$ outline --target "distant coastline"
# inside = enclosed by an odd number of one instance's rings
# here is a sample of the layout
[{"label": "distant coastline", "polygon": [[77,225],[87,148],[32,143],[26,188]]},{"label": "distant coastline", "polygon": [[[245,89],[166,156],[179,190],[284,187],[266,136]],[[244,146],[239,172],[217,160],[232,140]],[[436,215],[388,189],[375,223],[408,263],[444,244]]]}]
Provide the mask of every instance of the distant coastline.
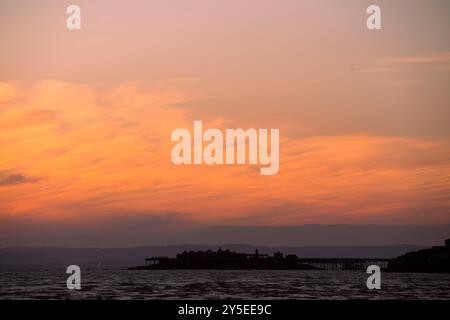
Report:
[{"label": "distant coastline", "polygon": [[200,269],[209,270],[364,270],[371,265],[376,265],[385,271],[398,272],[443,273],[450,273],[450,239],[447,239],[444,246],[435,246],[431,248],[407,253],[394,259],[361,259],[349,258],[351,259],[327,258],[318,259],[310,258],[300,258],[296,255],[292,254],[286,255],[278,251],[271,256],[267,254],[260,254],[257,248],[253,254],[239,253],[228,250],[187,251],[177,254],[176,258],[162,257],[153,257],[145,259],[146,263],[145,265],[129,268],[129,270],[196,270]]},{"label": "distant coastline", "polygon": [[79,266],[85,268],[125,268],[142,265],[146,257],[159,256],[174,257],[184,251],[198,251],[217,250],[221,248],[232,251],[250,254],[254,252],[257,247],[262,253],[273,255],[277,250],[287,255],[292,254],[302,258],[385,258],[394,258],[406,253],[428,248],[424,246],[407,245],[365,246],[307,246],[303,247],[285,246],[272,247],[268,246],[256,246],[240,244],[224,244],[222,245],[177,245],[119,248],[80,248],[46,247],[33,248],[25,247],[13,247],[0,249],[0,268],[64,268],[76,261]]}]

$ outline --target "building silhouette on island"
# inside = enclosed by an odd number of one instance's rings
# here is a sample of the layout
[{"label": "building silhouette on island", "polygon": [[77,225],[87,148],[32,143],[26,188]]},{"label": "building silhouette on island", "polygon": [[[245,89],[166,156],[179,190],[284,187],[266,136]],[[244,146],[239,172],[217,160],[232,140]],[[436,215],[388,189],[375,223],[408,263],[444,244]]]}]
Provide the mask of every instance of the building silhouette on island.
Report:
[{"label": "building silhouette on island", "polygon": [[277,252],[272,256],[265,254],[260,254],[256,248],[255,254],[238,253],[227,250],[220,249],[216,251],[209,250],[205,251],[185,251],[181,254],[177,254],[176,258],[162,257],[158,257],[146,258],[146,262],[145,266],[136,267],[130,269],[217,269],[221,270],[232,269],[270,269],[303,270],[319,269],[313,266],[301,263],[296,255],[288,255],[284,256],[281,252]]}]

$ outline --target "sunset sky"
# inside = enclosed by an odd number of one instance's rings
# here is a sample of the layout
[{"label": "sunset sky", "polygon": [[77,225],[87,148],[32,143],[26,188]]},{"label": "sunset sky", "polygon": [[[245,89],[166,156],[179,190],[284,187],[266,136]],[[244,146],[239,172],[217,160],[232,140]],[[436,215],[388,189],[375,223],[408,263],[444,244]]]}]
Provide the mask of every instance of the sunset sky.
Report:
[{"label": "sunset sky", "polygon": [[[206,0],[144,1],[79,0],[73,1],[19,0],[0,2],[0,247],[14,245],[74,245],[77,237],[88,236],[92,246],[124,228],[162,235],[146,243],[125,240],[121,245],[165,244],[164,233],[217,225],[238,226],[279,226],[309,224],[450,224],[450,1],[275,0],[215,1]],[[202,120],[205,128],[280,128],[280,170],[276,176],[261,176],[256,166],[174,166],[171,161],[171,132],[177,128],[192,129],[194,120]],[[79,4],[82,14],[82,31],[66,30],[66,9],[69,4]],[[366,27],[366,8],[374,2],[382,9],[382,30],[369,31]],[[68,239],[61,236],[66,231],[72,235]]]}]

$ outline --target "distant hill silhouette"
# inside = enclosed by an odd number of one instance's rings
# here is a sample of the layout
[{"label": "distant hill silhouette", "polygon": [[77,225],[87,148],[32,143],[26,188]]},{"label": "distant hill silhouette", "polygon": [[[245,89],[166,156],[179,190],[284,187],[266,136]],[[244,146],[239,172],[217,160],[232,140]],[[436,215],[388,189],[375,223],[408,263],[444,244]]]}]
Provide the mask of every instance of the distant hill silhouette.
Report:
[{"label": "distant hill silhouette", "polygon": [[171,227],[168,221],[164,228],[160,228],[157,220],[148,218],[136,220],[134,216],[115,222],[111,225],[107,224],[89,228],[82,225],[71,225],[63,226],[51,223],[37,227],[33,230],[9,227],[6,233],[0,228],[0,247],[23,246],[39,247],[50,246],[84,248],[103,247],[107,248],[130,247],[137,247],[151,245],[174,245],[183,244],[202,245],[206,244],[215,245],[234,243],[256,246],[268,246],[272,247],[287,246],[295,247],[324,246],[385,246],[401,244],[430,247],[434,245],[439,245],[446,239],[450,237],[450,224],[444,225],[350,225],[346,224],[270,226],[226,226],[222,225],[208,226],[183,226]]},{"label": "distant hill silhouette", "polygon": [[[450,225],[347,225],[343,224],[329,225],[312,225],[274,226],[216,226],[206,227],[195,231],[185,236],[190,244],[214,244],[229,243],[230,239],[234,239],[235,243],[243,243],[254,246],[269,246],[273,247],[280,246],[304,247],[309,246],[363,246],[380,245],[384,246],[402,244],[427,246],[439,245],[450,236]],[[184,243],[188,241],[177,241],[177,243]]]}]

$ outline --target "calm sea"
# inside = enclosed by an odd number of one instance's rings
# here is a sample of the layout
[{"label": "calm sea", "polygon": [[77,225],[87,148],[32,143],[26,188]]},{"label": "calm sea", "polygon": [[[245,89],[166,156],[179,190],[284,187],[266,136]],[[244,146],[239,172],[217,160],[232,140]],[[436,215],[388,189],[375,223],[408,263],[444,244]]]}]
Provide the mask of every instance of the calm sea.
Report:
[{"label": "calm sea", "polygon": [[202,270],[190,271],[143,271],[82,269],[82,290],[74,291],[66,289],[66,277],[65,270],[56,270],[0,270],[0,299],[421,299],[450,299],[450,274],[426,274],[382,273],[382,290],[373,291],[366,288],[367,275],[362,271],[209,271]]}]

